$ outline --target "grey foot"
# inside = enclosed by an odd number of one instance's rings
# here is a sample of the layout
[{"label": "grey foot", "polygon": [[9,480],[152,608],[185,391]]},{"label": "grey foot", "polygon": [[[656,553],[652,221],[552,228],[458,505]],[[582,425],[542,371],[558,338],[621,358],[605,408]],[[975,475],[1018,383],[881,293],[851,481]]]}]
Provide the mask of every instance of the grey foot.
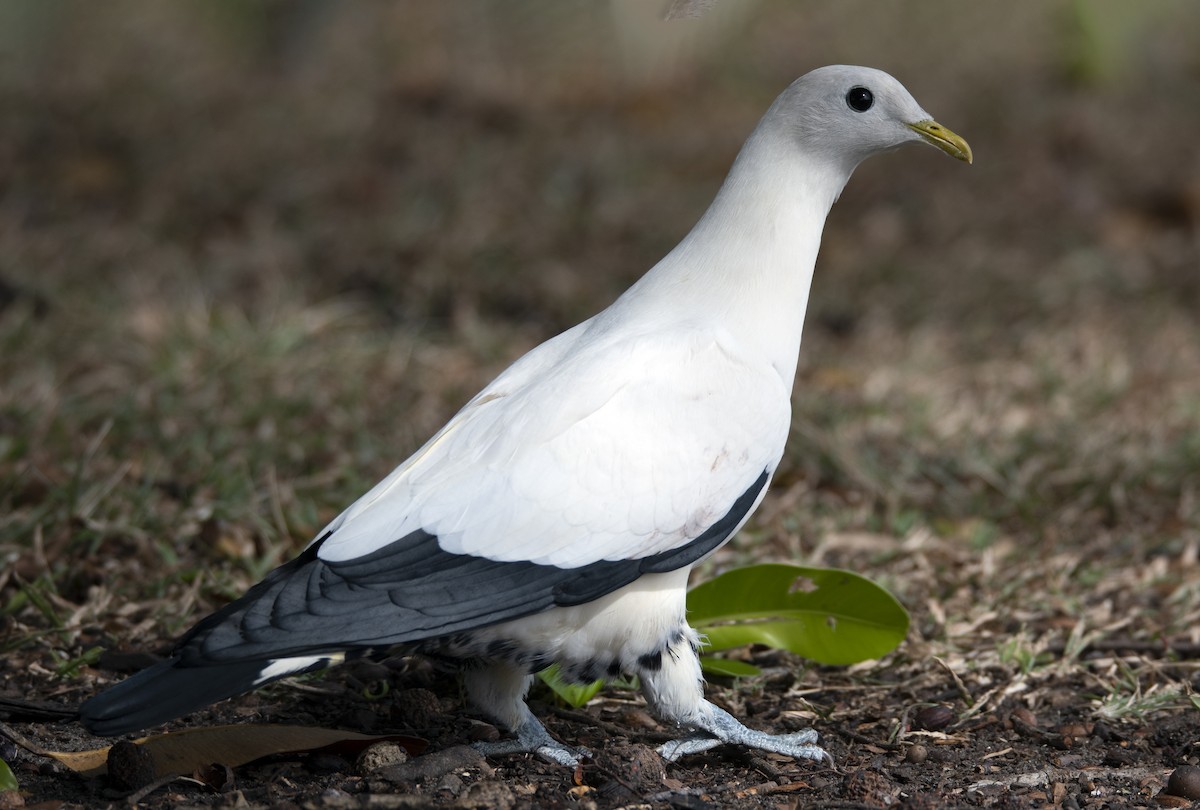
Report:
[{"label": "grey foot", "polygon": [[698,728],[698,734],[664,744],[657,750],[665,759],[673,762],[684,756],[702,752],[723,744],[738,744],[788,756],[820,762],[832,763],[832,757],[822,748],[815,744],[819,736],[813,729],[782,735],[773,735],[748,728],[727,712],[712,705],[709,725]]},{"label": "grey foot", "polygon": [[532,753],[551,763],[573,767],[579,765],[582,759],[591,758],[591,752],[585,748],[571,748],[553,739],[539,721],[532,717],[513,732],[515,739],[492,742],[478,742],[471,746],[485,756],[494,756],[525,753]]}]

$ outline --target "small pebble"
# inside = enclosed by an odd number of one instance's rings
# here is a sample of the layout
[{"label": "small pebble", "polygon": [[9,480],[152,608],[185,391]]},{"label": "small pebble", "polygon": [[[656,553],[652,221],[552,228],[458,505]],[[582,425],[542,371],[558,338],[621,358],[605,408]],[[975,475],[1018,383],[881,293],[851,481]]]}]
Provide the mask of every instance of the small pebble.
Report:
[{"label": "small pebble", "polygon": [[1077,738],[1067,735],[1059,735],[1048,738],[1047,742],[1052,747],[1058,750],[1067,751],[1075,747],[1078,741]]},{"label": "small pebble", "polygon": [[1012,718],[1030,727],[1037,727],[1037,719],[1033,712],[1024,707],[1016,707],[1011,714]]},{"label": "small pebble", "polygon": [[153,757],[147,749],[130,741],[122,740],[112,745],[107,756],[108,777],[117,788],[128,790],[136,790],[153,782],[156,777],[156,771]]},{"label": "small pebble", "polygon": [[0,810],[13,810],[24,807],[25,803],[23,798],[19,791],[15,790],[4,790],[0,792]]},{"label": "small pebble", "polygon": [[415,758],[404,763],[383,768],[376,772],[375,775],[390,782],[412,783],[426,782],[452,772],[486,769],[486,763],[482,755],[468,746],[458,745]]},{"label": "small pebble", "polygon": [[873,806],[886,807],[896,802],[900,790],[887,776],[877,771],[861,769],[847,774],[842,783],[842,797],[856,803]]},{"label": "small pebble", "polygon": [[1118,747],[1113,747],[1106,750],[1103,760],[1103,764],[1112,767],[1127,767],[1133,765],[1137,762],[1138,756],[1134,753]]},{"label": "small pebble", "polygon": [[445,791],[456,797],[464,790],[465,784],[463,780],[457,775],[452,773],[443,776],[439,783],[438,788],[441,791]]},{"label": "small pebble", "polygon": [[1164,792],[1168,794],[1194,800],[1200,799],[1200,767],[1189,765],[1181,765],[1174,770],[1169,778]]},{"label": "small pebble", "polygon": [[516,796],[512,788],[498,780],[488,780],[474,783],[469,786],[459,800],[459,806],[473,810],[507,810],[516,803]]},{"label": "small pebble", "polygon": [[945,705],[936,705],[923,708],[915,713],[912,722],[913,727],[918,730],[939,731],[949,726],[955,719],[954,711]]},{"label": "small pebble", "polygon": [[663,759],[655,749],[645,745],[631,744],[624,755],[629,759],[624,769],[616,769],[616,773],[621,773],[628,782],[639,789],[649,793],[666,778],[666,767]]},{"label": "small pebble", "polygon": [[393,715],[401,719],[410,727],[416,729],[428,728],[442,722],[443,714],[440,702],[436,695],[431,691],[423,688],[410,688],[397,693],[393,700]]},{"label": "small pebble", "polygon": [[381,742],[372,745],[365,749],[359,756],[356,763],[356,771],[362,775],[370,775],[386,767],[405,763],[408,759],[407,752],[400,746],[393,742]]},{"label": "small pebble", "polygon": [[928,757],[928,750],[924,745],[918,744],[914,744],[907,749],[905,760],[913,764],[919,764],[924,762]]}]

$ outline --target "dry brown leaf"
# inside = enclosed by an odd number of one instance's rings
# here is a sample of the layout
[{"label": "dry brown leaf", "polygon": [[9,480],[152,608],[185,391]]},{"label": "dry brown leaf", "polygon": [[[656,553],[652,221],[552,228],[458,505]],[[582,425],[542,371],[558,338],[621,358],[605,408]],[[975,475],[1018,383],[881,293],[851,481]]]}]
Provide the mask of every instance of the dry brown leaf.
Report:
[{"label": "dry brown leaf", "polygon": [[[170,774],[190,774],[213,763],[235,767],[275,754],[308,753],[325,749],[344,750],[352,754],[376,742],[388,741],[397,743],[412,755],[425,749],[425,740],[397,735],[368,735],[343,730],[285,725],[241,725],[237,724],[197,728],[136,739],[135,743],[145,747],[153,756],[156,772],[160,777]],[[31,752],[54,759],[83,776],[106,775],[109,746],[78,752],[59,752],[42,749],[14,735],[13,739]]]}]

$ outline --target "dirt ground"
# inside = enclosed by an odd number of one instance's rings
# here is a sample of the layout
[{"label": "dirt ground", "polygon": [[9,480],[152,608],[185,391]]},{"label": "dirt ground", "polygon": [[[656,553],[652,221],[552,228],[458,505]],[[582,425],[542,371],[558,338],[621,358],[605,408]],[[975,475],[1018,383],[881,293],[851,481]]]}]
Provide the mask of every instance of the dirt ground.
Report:
[{"label": "dirt ground", "polygon": [[909,640],[884,660],[824,668],[767,648],[738,651],[763,677],[709,683],[709,697],[766,731],[816,728],[833,766],[722,748],[666,766],[652,750],[668,737],[635,694],[612,688],[578,711],[535,691],[532,704],[554,735],[596,754],[577,773],[524,757],[481,759],[463,745],[497,733],[464,706],[456,678],[432,662],[400,657],[282,683],[185,718],[168,729],[231,723],[288,723],[421,738],[428,746],[404,764],[378,768],[345,750],[276,759],[129,788],[110,778],[83,778],[0,737],[21,792],[0,793],[0,807],[598,807],[700,808],[1185,807],[1200,796],[1200,671],[1200,133],[1200,11],[1190,2],[997,4],[729,3],[669,30],[631,4],[511,4],[27,3],[0,8],[0,701],[0,723],[48,750],[103,746],[62,713],[162,652],[193,622],[241,593],[437,429],[472,393],[523,351],[601,308],[671,248],[702,212],[745,136],[778,91],[807,68],[839,61],[891,70],[938,119],[971,141],[977,162],[969,168],[917,147],[873,160],[858,171],[830,217],[808,315],[788,454],[755,520],[695,578],[748,562],[780,560],[853,569],[889,588],[913,614]]},{"label": "dirt ground", "polygon": [[[318,689],[289,692],[283,688],[188,718],[193,725],[256,721],[310,724],[380,733],[408,733],[429,741],[429,751],[398,766],[372,771],[351,752],[280,758],[212,776],[151,783],[156,789],[138,798],[138,806],[287,807],[648,807],[695,808],[1046,807],[1191,806],[1187,800],[1154,802],[1174,764],[1187,761],[1195,741],[1195,720],[1175,713],[1145,724],[1103,723],[1080,703],[1089,685],[1079,678],[1051,677],[1037,688],[1050,690],[1057,703],[1031,713],[1019,698],[1000,698],[974,717],[963,720],[964,696],[927,671],[930,661],[891,664],[865,681],[838,671],[797,673],[796,665],[767,654],[764,680],[741,688],[714,685],[710,696],[762,728],[788,732],[809,724],[812,713],[835,763],[832,767],[726,748],[667,766],[652,749],[671,736],[652,722],[637,699],[616,693],[576,712],[535,701],[535,708],[558,737],[590,748],[596,756],[576,772],[522,756],[483,760],[463,743],[490,736],[491,727],[465,715],[453,678],[418,664],[370,665],[326,679]],[[55,765],[24,763],[20,779],[31,800],[52,796],[64,806],[121,806],[134,791],[107,778],[82,779]],[[72,727],[22,724],[22,731],[50,744],[90,744]],[[382,678],[394,689],[385,700],[363,700],[364,682],[378,694]]]}]

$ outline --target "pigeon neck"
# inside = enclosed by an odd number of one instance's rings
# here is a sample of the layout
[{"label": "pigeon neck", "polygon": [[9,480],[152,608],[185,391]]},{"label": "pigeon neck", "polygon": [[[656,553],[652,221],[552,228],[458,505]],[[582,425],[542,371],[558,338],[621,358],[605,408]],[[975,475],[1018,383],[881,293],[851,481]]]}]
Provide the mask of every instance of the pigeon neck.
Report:
[{"label": "pigeon neck", "polygon": [[789,388],[793,382],[812,277],[826,215],[854,169],[835,159],[819,159],[805,151],[791,130],[769,115],[748,139],[710,208],[684,240],[624,296],[647,307],[643,313],[661,323],[664,317],[689,323],[716,317],[718,326],[741,348],[771,364]]}]

